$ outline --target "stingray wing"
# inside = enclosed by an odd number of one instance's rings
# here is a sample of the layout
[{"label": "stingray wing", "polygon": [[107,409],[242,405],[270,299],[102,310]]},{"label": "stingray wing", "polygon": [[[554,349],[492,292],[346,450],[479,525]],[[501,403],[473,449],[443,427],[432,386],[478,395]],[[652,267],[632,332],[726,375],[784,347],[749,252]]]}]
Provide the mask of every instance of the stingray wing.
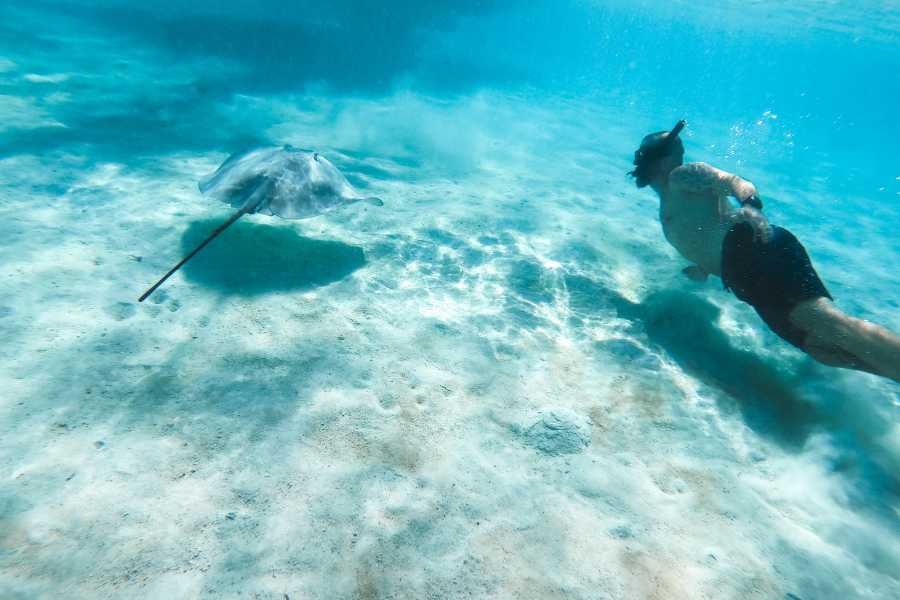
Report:
[{"label": "stingray wing", "polygon": [[207,196],[245,210],[249,213],[258,212],[288,219],[302,219],[312,217],[360,200],[380,205],[380,199],[365,197],[356,191],[339,170],[329,161],[317,153],[302,151],[287,146],[283,147],[264,147],[232,155],[212,174],[200,182],[199,189]]},{"label": "stingray wing", "polygon": [[356,199],[355,197],[348,198],[345,193],[349,185],[337,169],[319,154],[295,150],[286,150],[285,158],[274,181],[267,201],[259,211],[288,219],[300,219],[309,218],[336,209]]},{"label": "stingray wing", "polygon": [[260,204],[264,202],[267,189],[271,186],[274,174],[280,170],[282,147],[264,147],[232,155],[212,174],[200,182],[198,187],[204,195],[238,208],[244,207],[250,204]]}]

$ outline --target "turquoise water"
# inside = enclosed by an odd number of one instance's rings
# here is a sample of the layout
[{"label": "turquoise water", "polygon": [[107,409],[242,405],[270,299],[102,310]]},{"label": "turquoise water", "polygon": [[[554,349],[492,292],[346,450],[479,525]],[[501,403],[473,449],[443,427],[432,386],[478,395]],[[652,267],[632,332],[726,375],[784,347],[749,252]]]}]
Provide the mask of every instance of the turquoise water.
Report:
[{"label": "turquoise water", "polygon": [[[895,598],[900,596],[900,388],[885,378],[820,366],[773,334],[715,278],[698,285],[679,274],[686,263],[661,235],[656,197],[625,176],[640,138],[685,118],[686,160],[704,160],[756,183],[770,219],[798,234],[841,309],[900,332],[900,141],[895,99],[900,95],[900,7],[894,2],[543,1],[322,2],[154,2],[60,0],[4,3],[0,8],[0,580],[1,597],[158,598]],[[295,222],[256,214],[240,220],[143,304],[137,297],[229,214],[230,208],[201,196],[196,184],[235,152],[264,143],[315,149],[337,165],[359,191],[385,200]]]}]

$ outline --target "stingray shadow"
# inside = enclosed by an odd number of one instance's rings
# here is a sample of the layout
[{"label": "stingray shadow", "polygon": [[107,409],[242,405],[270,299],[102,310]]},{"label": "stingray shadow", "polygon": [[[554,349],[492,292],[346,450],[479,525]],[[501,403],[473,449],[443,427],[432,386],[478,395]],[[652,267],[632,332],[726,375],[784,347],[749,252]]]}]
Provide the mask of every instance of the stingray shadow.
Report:
[{"label": "stingray shadow", "polygon": [[[340,281],[364,265],[366,261],[362,248],[335,241],[310,239],[299,235],[292,228],[238,221],[182,268],[187,279],[227,294],[251,296],[275,292],[312,289]],[[221,218],[193,222],[181,237],[182,253],[187,254],[221,223]]]}]

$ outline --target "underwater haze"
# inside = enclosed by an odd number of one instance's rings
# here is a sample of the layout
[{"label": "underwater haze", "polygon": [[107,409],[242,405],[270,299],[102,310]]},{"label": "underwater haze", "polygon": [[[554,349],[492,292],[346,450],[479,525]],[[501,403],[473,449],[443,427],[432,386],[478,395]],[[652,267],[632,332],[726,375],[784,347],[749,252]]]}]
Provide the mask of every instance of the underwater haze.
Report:
[{"label": "underwater haze", "polygon": [[[658,198],[626,176],[641,137],[685,119],[686,161],[706,161],[755,183],[771,220],[798,235],[841,310],[900,332],[900,5],[894,0],[606,0],[254,1],[7,0],[0,10],[0,598],[546,599],[894,599],[900,597],[900,385],[884,378],[822,366],[775,335],[715,277],[698,284],[680,274],[687,264],[661,235]],[[287,144],[316,151],[336,165],[361,194],[383,199],[299,221],[252,214],[239,220],[142,304],[139,295],[229,216],[232,208],[203,196],[196,186],[231,154],[258,146]]]}]

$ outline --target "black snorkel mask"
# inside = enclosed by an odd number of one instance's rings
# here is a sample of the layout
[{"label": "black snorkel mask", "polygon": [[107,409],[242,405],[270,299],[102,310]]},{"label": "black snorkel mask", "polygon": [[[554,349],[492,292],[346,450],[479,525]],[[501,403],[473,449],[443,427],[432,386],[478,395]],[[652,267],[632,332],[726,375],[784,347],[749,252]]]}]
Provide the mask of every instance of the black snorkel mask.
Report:
[{"label": "black snorkel mask", "polygon": [[683,148],[678,137],[686,125],[686,120],[679,120],[668,133],[660,132],[646,136],[642,142],[641,147],[635,152],[633,164],[636,168],[628,174],[635,177],[638,187],[643,187],[647,185],[651,167],[660,159],[671,154],[674,149],[679,148],[683,154]]}]

